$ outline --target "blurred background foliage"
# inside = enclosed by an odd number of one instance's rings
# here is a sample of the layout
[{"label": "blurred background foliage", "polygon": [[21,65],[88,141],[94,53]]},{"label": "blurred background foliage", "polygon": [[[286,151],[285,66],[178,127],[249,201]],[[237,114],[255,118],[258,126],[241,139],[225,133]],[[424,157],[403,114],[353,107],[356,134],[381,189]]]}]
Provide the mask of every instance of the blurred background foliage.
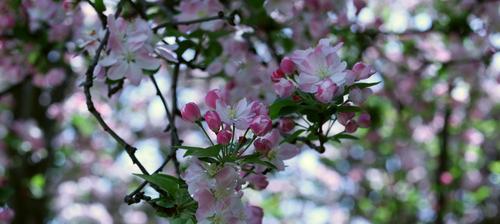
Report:
[{"label": "blurred background foliage", "polygon": [[[349,65],[361,60],[375,66],[377,73],[372,79],[381,83],[371,88],[377,93],[368,99],[366,106],[372,118],[372,128],[357,131],[358,140],[330,144],[323,155],[308,149],[289,162],[287,170],[274,176],[267,189],[261,192],[246,190],[247,200],[264,207],[264,223],[500,223],[500,53],[500,2],[489,0],[435,0],[361,1],[366,4],[358,10],[352,1],[335,1],[334,7],[323,10],[306,6],[322,1],[276,1],[250,0],[241,2],[221,1],[240,21],[236,29],[211,32],[181,33],[173,27],[164,28],[163,35],[175,38],[177,58],[185,61],[178,90],[180,103],[201,99],[208,88],[217,87],[235,78],[223,71],[212,75],[202,71],[215,61],[227,54],[223,39],[233,32],[239,32],[254,54],[261,58],[260,63],[275,69],[273,58],[280,58],[293,50],[312,46],[322,37],[328,36],[344,43],[342,55]],[[87,111],[81,85],[89,56],[79,52],[77,40],[82,37],[81,31],[98,24],[97,16],[85,0],[70,3],[80,10],[63,20],[69,26],[66,37],[56,40],[51,34],[54,24],[42,24],[44,29],[32,30],[27,1],[13,0],[0,3],[0,18],[7,18],[10,13],[16,16],[16,23],[0,35],[0,167],[0,223],[166,223],[164,219],[155,216],[147,205],[126,205],[122,199],[141,182],[130,174],[137,172],[122,149],[105,134]],[[148,169],[156,169],[168,153],[169,134],[163,132],[166,123],[160,102],[149,81],[136,87],[126,86],[108,99],[109,86],[104,83],[96,83],[96,106],[116,130],[139,147],[138,156]],[[168,13],[175,14],[178,1],[147,1],[148,14],[157,22],[169,19]],[[179,129],[185,142],[201,145],[202,136],[181,122]],[[156,73],[160,86],[167,91],[171,81],[171,68],[166,66]],[[36,82],[38,76],[46,77],[54,69],[60,69],[65,76],[54,84],[49,80]],[[195,50],[201,48],[202,57],[194,63],[187,63]],[[123,14],[127,17],[137,16],[132,6],[125,4]],[[104,1],[106,12],[111,12],[118,1]],[[172,174],[174,168],[169,165],[164,169]]]}]

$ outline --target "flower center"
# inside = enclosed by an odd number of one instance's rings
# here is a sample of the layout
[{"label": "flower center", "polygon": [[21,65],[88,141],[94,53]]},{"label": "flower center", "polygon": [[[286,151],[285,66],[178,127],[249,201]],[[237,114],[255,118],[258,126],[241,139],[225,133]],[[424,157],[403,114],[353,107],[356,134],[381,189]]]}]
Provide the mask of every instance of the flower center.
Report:
[{"label": "flower center", "polygon": [[230,108],[228,112],[228,115],[230,119],[235,119],[236,117],[236,110],[234,108]]},{"label": "flower center", "polygon": [[322,69],[321,67],[318,71],[318,76],[322,79],[323,79],[329,76],[329,72],[327,68],[322,67]]},{"label": "flower center", "polygon": [[127,51],[124,56],[124,60],[125,59],[127,63],[135,62],[135,54],[134,56],[133,52]]}]

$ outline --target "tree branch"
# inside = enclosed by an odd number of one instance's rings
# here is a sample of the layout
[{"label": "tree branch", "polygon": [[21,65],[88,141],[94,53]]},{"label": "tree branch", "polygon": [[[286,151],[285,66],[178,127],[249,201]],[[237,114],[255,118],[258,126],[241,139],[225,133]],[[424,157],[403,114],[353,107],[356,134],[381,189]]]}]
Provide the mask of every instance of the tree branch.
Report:
[{"label": "tree branch", "polygon": [[155,32],[160,29],[169,26],[188,25],[206,22],[220,19],[223,20],[232,20],[232,18],[231,17],[227,17],[223,14],[225,13],[221,11],[215,16],[211,16],[203,18],[196,19],[185,21],[176,21],[166,22],[159,24],[155,27],[153,29]]},{"label": "tree branch", "polygon": [[[109,38],[110,33],[108,28],[106,33],[96,52],[96,54],[92,62],[88,68],[85,74],[86,76],[86,80],[84,84],[84,92],[86,100],[87,107],[89,111],[96,119],[103,129],[107,132],[123,147],[124,147],[127,153],[132,160],[135,165],[137,165],[143,174],[149,174],[145,168],[135,155],[137,148],[136,148],[129,144],[114,131],[108,125],[104,120],[101,115],[96,109],[94,104],[92,100],[92,96],[90,90],[93,85],[93,73],[96,66],[98,62],[100,55],[104,48]],[[120,14],[121,10],[121,5],[123,1],[120,1],[116,11],[115,16],[116,17]]]}]

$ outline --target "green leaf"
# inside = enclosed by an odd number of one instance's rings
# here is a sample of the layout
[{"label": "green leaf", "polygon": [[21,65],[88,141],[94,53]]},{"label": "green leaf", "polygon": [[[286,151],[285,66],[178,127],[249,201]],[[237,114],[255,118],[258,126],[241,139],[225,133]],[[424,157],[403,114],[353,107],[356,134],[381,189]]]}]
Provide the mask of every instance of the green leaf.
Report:
[{"label": "green leaf", "polygon": [[[260,158],[260,154],[256,153],[242,157],[241,162],[244,164],[257,164],[264,165],[268,167],[273,169],[277,169],[277,167],[273,164],[267,161],[265,161]],[[256,156],[255,154],[256,154],[258,155]]]},{"label": "green leaf", "polygon": [[[269,110],[269,114],[271,119],[273,119],[277,118],[281,115],[292,113],[297,107],[297,103],[293,101],[293,100],[289,98],[284,98],[286,99],[279,99],[275,101],[270,105]],[[285,108],[289,108],[286,111]]]},{"label": "green leaf", "polygon": [[357,88],[362,89],[377,85],[378,84],[381,82],[379,81],[380,82],[368,83],[355,83],[349,87],[350,89]]},{"label": "green leaf", "polygon": [[281,141],[281,143],[288,142],[294,142],[300,134],[301,134],[306,130],[301,129],[296,131],[293,134],[286,136],[284,140]]},{"label": "green leaf", "polygon": [[105,5],[103,1],[104,0],[95,0],[94,5],[95,3],[95,7],[98,12],[104,12],[106,9]]},{"label": "green leaf", "polygon": [[356,106],[352,106],[346,105],[345,106],[341,106],[337,107],[337,111],[340,112],[360,112],[361,110],[361,108]]},{"label": "green leaf", "polygon": [[221,149],[222,149],[223,145],[216,145],[206,148],[197,147],[183,146],[176,146],[176,148],[186,149],[187,150],[185,154],[184,153],[184,157],[188,156],[205,157],[214,157],[218,156]]},{"label": "green leaf", "polygon": [[175,177],[169,175],[157,173],[151,175],[137,174],[133,174],[135,175],[142,178],[143,179],[165,191],[172,195],[176,195],[176,194],[179,190],[183,181]]},{"label": "green leaf", "polygon": [[335,135],[331,137],[330,138],[330,139],[336,141],[340,143],[341,141],[339,140],[343,139],[347,139],[358,140],[359,138],[355,136],[348,134],[344,133],[340,133]]}]

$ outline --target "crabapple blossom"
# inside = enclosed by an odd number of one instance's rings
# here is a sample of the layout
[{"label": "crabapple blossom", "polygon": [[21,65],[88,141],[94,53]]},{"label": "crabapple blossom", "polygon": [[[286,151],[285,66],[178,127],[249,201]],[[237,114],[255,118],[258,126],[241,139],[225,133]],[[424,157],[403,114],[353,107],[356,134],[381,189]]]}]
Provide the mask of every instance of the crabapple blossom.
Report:
[{"label": "crabapple blossom", "polygon": [[[180,14],[176,16],[176,19],[180,21],[188,21],[202,18],[211,16],[215,16],[224,9],[222,4],[217,0],[186,0],[180,2],[179,8]],[[223,21],[210,21],[203,23],[199,24],[185,25],[180,26],[180,29],[185,32],[193,31],[198,28],[209,31],[214,31],[219,28],[223,25]]]},{"label": "crabapple blossom", "polygon": [[214,111],[207,111],[204,116],[204,118],[208,126],[212,131],[217,133],[219,131],[222,124],[221,120],[218,114]]},{"label": "crabapple blossom", "polygon": [[283,118],[281,119],[280,120],[278,126],[279,131],[283,133],[287,133],[293,130],[295,126],[295,123],[293,119],[289,118]]},{"label": "crabapple blossom", "polygon": [[271,80],[274,82],[278,82],[283,78],[285,77],[285,74],[283,70],[282,69],[278,69],[274,71],[271,76]]},{"label": "crabapple blossom", "polygon": [[246,98],[242,98],[237,104],[233,106],[229,105],[225,105],[221,100],[217,100],[216,105],[216,111],[224,124],[231,125],[235,125],[236,128],[242,130],[248,128],[250,120],[251,105],[247,103]]},{"label": "crabapple blossom", "polygon": [[330,79],[326,79],[318,85],[318,88],[316,93],[315,94],[315,98],[319,101],[323,103],[328,103],[332,101],[334,95],[336,94],[337,90],[338,89],[336,84],[331,81]]},{"label": "crabapple blossom", "polygon": [[214,89],[207,92],[207,93],[205,97],[205,104],[212,109],[216,109],[216,104],[219,100],[223,102],[223,103],[227,103],[226,102],[223,97],[222,91],[218,89]]},{"label": "crabapple blossom", "polygon": [[371,89],[368,88],[364,89],[355,88],[351,90],[349,94],[349,100],[356,104],[357,105],[361,105],[372,93]]},{"label": "crabapple blossom", "polygon": [[292,53],[290,57],[297,67],[299,74],[296,80],[300,90],[310,93],[315,93],[318,91],[319,85],[324,80],[329,79],[341,89],[345,83],[346,73],[346,62],[342,61],[341,60],[337,53],[342,45],[338,44],[332,47],[329,39],[321,39],[316,47],[303,50],[297,50]]},{"label": "crabapple blossom", "polygon": [[231,140],[233,134],[232,133],[230,130],[225,129],[223,130],[218,132],[217,135],[217,142],[218,144],[227,145]]},{"label": "crabapple blossom", "polygon": [[357,130],[358,126],[357,122],[354,120],[351,120],[347,121],[347,122],[345,126],[345,131],[348,133],[353,133]]},{"label": "crabapple blossom", "polygon": [[269,150],[271,149],[272,145],[271,141],[267,140],[269,139],[261,138],[259,138],[254,141],[254,146],[257,152],[259,152],[264,155],[266,155]]},{"label": "crabapple blossom", "polygon": [[371,118],[370,114],[366,113],[362,113],[358,118],[357,124],[358,122],[359,126],[359,127],[366,128],[370,126],[371,124]]},{"label": "crabapple blossom", "polygon": [[280,79],[279,82],[273,84],[274,89],[276,93],[279,97],[284,98],[292,95],[295,90],[295,87],[293,83],[289,80],[285,79]]},{"label": "crabapple blossom", "polygon": [[272,128],[272,122],[270,118],[268,116],[264,115],[259,115],[252,119],[252,120],[249,126],[250,128],[253,132],[255,134],[258,136],[262,136],[269,132]]},{"label": "crabapple blossom", "polygon": [[103,67],[106,69],[107,77],[111,80],[119,80],[125,77],[134,85],[138,85],[142,79],[143,75],[143,70],[155,70],[159,68],[160,64],[159,60],[152,56],[147,42],[150,38],[150,31],[146,22],[139,19],[134,20],[133,26],[127,26],[127,22],[120,18],[115,20],[113,16],[109,16],[108,19],[110,34],[108,44],[110,49],[110,53],[102,58],[99,62],[98,67],[93,74],[98,75],[104,73]]},{"label": "crabapple blossom", "polygon": [[201,115],[199,107],[194,103],[193,102],[186,104],[181,110],[181,115],[183,119],[187,121],[194,122],[198,121],[201,117]]},{"label": "crabapple blossom", "polygon": [[294,72],[295,70],[295,65],[293,61],[288,57],[285,57],[281,60],[280,65],[280,70],[286,74],[290,74]]}]

